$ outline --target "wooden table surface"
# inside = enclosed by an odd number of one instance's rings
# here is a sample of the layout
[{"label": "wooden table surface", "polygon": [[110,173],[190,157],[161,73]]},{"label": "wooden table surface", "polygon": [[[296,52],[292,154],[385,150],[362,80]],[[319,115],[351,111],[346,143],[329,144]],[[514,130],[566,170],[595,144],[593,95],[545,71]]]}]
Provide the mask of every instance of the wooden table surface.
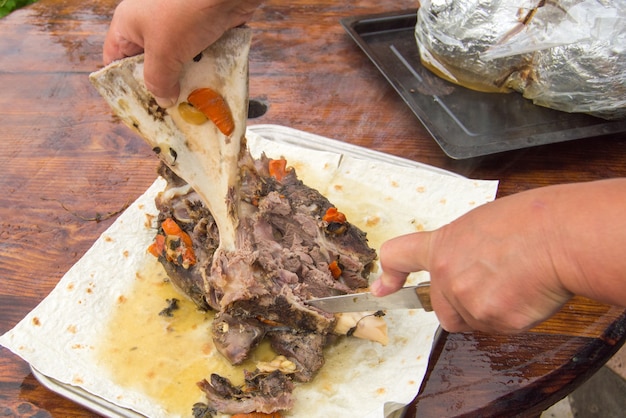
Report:
[{"label": "wooden table surface", "polygon": [[[43,0],[0,21],[0,145],[0,334],[9,330],[50,292],[57,282],[103,232],[126,203],[140,196],[155,179],[156,160],[148,146],[115,118],[88,81],[88,74],[101,66],[102,44],[116,1]],[[342,17],[416,8],[414,0],[317,1],[293,0],[289,2],[267,1],[258,11],[250,25],[255,30],[250,60],[250,97],[268,104],[265,115],[250,120],[250,124],[275,124],[284,125],[411,159],[475,178],[500,180],[499,197],[544,185],[626,176],[626,137],[616,135],[567,142],[466,160],[452,160],[444,154],[404,103],[339,25]],[[423,387],[407,416],[490,416],[535,415],[566,395],[601,366],[624,343],[626,318],[624,310],[576,298],[551,320],[532,331],[511,337],[476,334],[440,335]],[[47,390],[34,379],[28,365],[6,349],[0,347],[0,416],[75,417],[95,416],[91,412]]]}]

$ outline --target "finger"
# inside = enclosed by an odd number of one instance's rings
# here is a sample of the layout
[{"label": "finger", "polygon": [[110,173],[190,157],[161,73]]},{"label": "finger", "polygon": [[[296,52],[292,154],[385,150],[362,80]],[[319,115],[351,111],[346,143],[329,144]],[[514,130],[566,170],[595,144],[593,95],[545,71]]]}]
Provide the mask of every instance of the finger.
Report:
[{"label": "finger", "polygon": [[[180,27],[173,28],[168,32],[157,31],[145,36],[144,79],[146,86],[161,107],[170,107],[178,101],[180,90],[180,79],[184,66],[207,47],[217,41],[229,27],[225,22],[214,22],[213,17],[200,12],[196,13],[187,9],[175,11],[176,17],[169,19],[186,23]],[[191,36],[187,28],[197,28]]]},{"label": "finger", "polygon": [[450,333],[454,333],[469,332],[475,329],[465,321],[458,313],[454,312],[447,314],[443,315],[440,310],[435,312],[438,319],[442,328]]},{"label": "finger", "polygon": [[[124,40],[111,39],[110,41],[105,41],[103,52],[103,61],[104,65],[107,65],[114,61],[139,54],[143,52],[143,48],[140,45]],[[113,35],[111,35],[112,39]]]},{"label": "finger", "polygon": [[207,31],[193,38],[188,42],[175,43],[177,39],[182,40],[186,39],[186,33],[171,33],[169,37],[158,36],[153,38],[145,45],[144,68],[144,80],[147,88],[154,96],[160,106],[166,108],[175,104],[179,98],[180,90],[180,78],[186,63],[190,62],[209,45],[213,44],[222,35],[223,30],[217,26],[213,26],[214,31]]},{"label": "finger", "polygon": [[442,328],[449,332],[465,332],[470,331],[473,329],[470,324],[466,321],[463,315],[466,314],[462,307],[458,308],[454,305],[457,305],[456,301],[450,298],[450,296],[441,291],[438,280],[437,280],[431,276],[431,282],[430,295],[433,308]]},{"label": "finger", "polygon": [[103,49],[103,61],[106,66],[113,61],[127,57],[136,55],[143,52],[142,38],[137,31],[139,24],[136,19],[132,18],[133,14],[128,12],[130,6],[125,2],[121,2],[116,8],[108,30],[106,34]]},{"label": "finger", "polygon": [[144,76],[145,84],[149,91],[154,95],[157,102],[161,107],[165,108],[170,107],[177,102],[180,91],[179,78],[183,68],[183,63],[172,57],[157,56],[147,48],[144,60]]},{"label": "finger", "polygon": [[404,285],[407,277],[410,273],[427,269],[426,261],[428,257],[430,238],[430,233],[426,232],[421,232],[402,236],[386,241],[381,247],[379,253],[382,270],[382,275],[371,285],[371,290],[374,295],[383,296],[394,292]]}]

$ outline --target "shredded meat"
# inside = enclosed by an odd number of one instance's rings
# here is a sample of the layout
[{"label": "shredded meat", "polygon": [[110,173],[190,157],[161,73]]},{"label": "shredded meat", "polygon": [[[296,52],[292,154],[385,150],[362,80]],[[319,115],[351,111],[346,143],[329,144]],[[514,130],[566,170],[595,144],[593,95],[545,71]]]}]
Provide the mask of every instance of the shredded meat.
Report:
[{"label": "shredded meat", "polygon": [[[274,351],[284,356],[296,365],[296,371],[288,376],[278,371],[269,375],[255,374],[248,376],[244,393],[219,376],[213,375],[210,380],[201,382],[200,386],[207,394],[209,409],[225,413],[270,412],[288,408],[291,403],[292,379],[305,382],[311,380],[324,363],[323,351],[335,322],[334,315],[312,308],[303,302],[311,298],[350,293],[368,286],[367,279],[376,256],[375,251],[368,246],[365,233],[347,221],[340,223],[323,221],[324,215],[332,205],[323,195],[300,182],[294,169],[287,170],[280,180],[270,175],[268,158],[264,156],[257,160],[246,154],[240,161],[240,189],[232,194],[229,202],[238,218],[236,251],[218,251],[219,235],[214,219],[194,191],[163,164],[159,172],[168,182],[167,189],[158,196],[159,222],[171,217],[191,238],[197,262],[187,268],[159,256],[174,285],[191,298],[199,308],[217,310],[212,329],[213,340],[219,352],[233,364],[240,364],[263,338],[268,338]],[[337,267],[334,274],[329,267],[333,262]]]},{"label": "shredded meat", "polygon": [[206,393],[209,407],[216,411],[227,411],[232,414],[243,413],[248,413],[252,411],[269,413],[281,410],[290,409],[293,405],[293,382],[285,375],[277,370],[268,374],[255,374],[245,373],[245,384],[241,387],[233,386],[229,380],[216,374],[211,374],[210,381],[204,380],[198,383],[199,387]]}]

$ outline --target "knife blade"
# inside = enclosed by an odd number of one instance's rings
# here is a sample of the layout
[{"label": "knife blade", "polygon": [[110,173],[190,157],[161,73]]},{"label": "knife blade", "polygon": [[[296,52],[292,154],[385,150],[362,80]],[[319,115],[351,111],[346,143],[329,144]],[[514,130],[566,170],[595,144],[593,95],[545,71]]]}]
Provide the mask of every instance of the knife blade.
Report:
[{"label": "knife blade", "polygon": [[322,298],[310,299],[306,303],[324,311],[333,313],[371,311],[398,309],[411,309],[420,308],[426,311],[433,311],[430,299],[430,282],[425,282],[414,286],[406,286],[394,293],[386,296],[380,297],[375,296],[368,292],[327,297]]}]

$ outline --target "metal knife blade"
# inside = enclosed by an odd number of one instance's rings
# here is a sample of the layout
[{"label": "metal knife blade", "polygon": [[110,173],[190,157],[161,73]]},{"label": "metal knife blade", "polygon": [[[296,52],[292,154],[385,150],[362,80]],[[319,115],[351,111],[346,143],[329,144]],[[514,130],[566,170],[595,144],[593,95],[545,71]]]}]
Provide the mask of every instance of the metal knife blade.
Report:
[{"label": "metal knife blade", "polygon": [[337,313],[342,312],[351,312],[372,311],[398,309],[411,309],[420,308],[426,311],[432,311],[432,307],[430,299],[430,282],[425,282],[415,286],[410,286],[404,287],[392,294],[382,297],[377,297],[368,292],[319,298],[308,300],[306,303],[327,312]]}]

